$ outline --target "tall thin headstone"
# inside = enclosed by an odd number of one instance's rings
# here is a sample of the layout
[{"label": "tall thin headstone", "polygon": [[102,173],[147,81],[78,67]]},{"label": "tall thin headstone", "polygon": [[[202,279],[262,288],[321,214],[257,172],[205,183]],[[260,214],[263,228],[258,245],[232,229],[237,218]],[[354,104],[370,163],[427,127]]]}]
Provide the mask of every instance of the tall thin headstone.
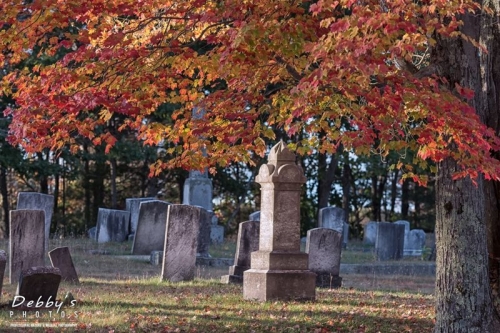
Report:
[{"label": "tall thin headstone", "polygon": [[221,281],[224,283],[243,283],[243,273],[251,267],[251,253],[259,250],[259,243],[260,223],[256,221],[247,221],[239,224],[234,264],[229,269],[229,274],[221,277]]},{"label": "tall thin headstone", "polygon": [[62,280],[75,284],[79,284],[79,279],[68,247],[59,247],[50,251],[49,255],[52,266],[58,268],[60,271]]},{"label": "tall thin headstone", "polygon": [[44,251],[47,252],[49,243],[50,229],[54,206],[54,196],[46,194],[34,192],[19,192],[18,194],[16,210],[43,210],[45,215],[44,214],[45,232],[45,246]]},{"label": "tall thin headstone", "polygon": [[140,204],[143,202],[147,201],[156,200],[156,198],[152,197],[147,197],[145,198],[128,198],[124,201],[126,201],[126,206],[125,210],[129,212],[130,214],[130,233],[133,234],[136,232],[139,219],[140,208]]},{"label": "tall thin headstone", "polygon": [[337,230],[335,230],[328,228],[315,228],[307,231],[306,249],[305,252],[309,254],[309,269],[313,272],[317,274],[316,281],[317,286],[324,287],[337,288],[341,287],[342,279],[339,275],[340,270],[340,266],[342,246],[342,233]]},{"label": "tall thin headstone", "polygon": [[170,205],[168,209],[163,257],[161,279],[175,282],[193,279],[195,273],[196,257],[198,238],[198,233],[200,216],[202,208],[188,205]]},{"label": "tall thin headstone", "polygon": [[10,213],[10,240],[9,245],[10,251],[9,256],[10,278],[10,283],[13,284],[18,282],[21,271],[29,268],[33,266],[44,266],[45,232],[45,214],[43,210],[12,210]]},{"label": "tall thin headstone", "polygon": [[256,211],[250,214],[249,215],[249,220],[252,221],[260,221],[260,211]]},{"label": "tall thin headstone", "polygon": [[255,299],[260,301],[275,300],[315,300],[315,283],[316,275],[308,269],[308,254],[300,252],[300,205],[301,187],[306,181],[302,169],[295,162],[296,157],[281,140],[277,145],[272,148],[268,160],[268,164],[262,165],[255,181],[261,185],[261,205],[259,251],[251,253],[251,269],[244,272],[243,287],[243,299]]},{"label": "tall thin headstone", "polygon": [[[208,178],[208,173],[206,169],[202,171],[194,170],[189,171],[189,176],[184,183],[183,192],[183,204],[202,207],[208,211],[213,211],[213,205],[212,201],[213,197],[213,189],[212,180]],[[207,231],[203,230],[202,232],[207,232],[211,241],[215,243],[220,243],[224,237],[224,227],[218,224],[217,220],[213,218],[211,225]],[[193,108],[192,115],[193,119],[201,119],[205,116],[206,112],[203,108]],[[203,152],[205,154],[204,149]]]},{"label": "tall thin headstone", "polygon": [[169,203],[158,200],[151,200],[149,201],[141,201],[139,207],[138,222],[132,247],[132,254],[137,255],[148,255],[153,251],[162,251],[164,246],[165,238],[166,223]]}]

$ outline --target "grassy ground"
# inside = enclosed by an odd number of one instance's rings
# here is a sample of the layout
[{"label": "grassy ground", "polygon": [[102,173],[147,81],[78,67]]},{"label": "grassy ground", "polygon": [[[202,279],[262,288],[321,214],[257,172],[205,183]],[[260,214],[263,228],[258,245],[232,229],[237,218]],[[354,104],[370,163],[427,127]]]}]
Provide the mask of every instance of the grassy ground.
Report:
[{"label": "grassy ground", "polygon": [[[434,314],[433,299],[434,278],[430,277],[364,276],[353,275],[343,276],[343,287],[337,290],[317,289],[316,302],[271,302],[261,303],[242,300],[242,287],[238,285],[224,285],[219,282],[220,275],[227,274],[227,267],[220,268],[203,266],[197,267],[197,277],[194,281],[181,283],[160,282],[160,268],[143,261],[114,256],[130,254],[131,243],[111,244],[98,244],[87,239],[69,240],[51,240],[50,249],[60,246],[69,246],[81,283],[77,286],[64,283],[59,288],[58,298],[62,299],[70,291],[76,300],[76,305],[63,307],[60,312],[46,310],[34,311],[27,312],[24,319],[22,311],[8,309],[8,301],[13,299],[16,286],[7,284],[8,271],[6,272],[0,305],[0,332],[57,332],[61,331],[122,332],[345,332],[428,332],[432,330]],[[209,253],[218,257],[231,257],[234,253],[234,243],[229,243],[212,247]],[[14,328],[15,322],[36,326],[51,324],[56,328]],[[356,257],[356,263],[373,258],[346,251],[343,257]],[[7,250],[7,244],[4,240],[0,245],[0,249]]]}]

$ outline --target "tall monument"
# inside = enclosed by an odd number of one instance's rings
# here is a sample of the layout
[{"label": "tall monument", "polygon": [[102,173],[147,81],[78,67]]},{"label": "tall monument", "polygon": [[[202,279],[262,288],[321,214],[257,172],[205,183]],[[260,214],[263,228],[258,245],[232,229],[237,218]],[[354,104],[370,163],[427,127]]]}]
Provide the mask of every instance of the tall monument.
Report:
[{"label": "tall monument", "polygon": [[261,185],[260,231],[259,244],[259,250],[251,253],[251,268],[244,272],[243,285],[243,299],[255,299],[260,301],[275,300],[315,300],[315,284],[316,274],[308,270],[308,254],[300,252],[300,205],[301,187],[306,181],[303,171],[295,162],[295,154],[288,149],[284,143],[281,141],[272,148],[268,158],[268,164],[262,165],[255,181]]}]

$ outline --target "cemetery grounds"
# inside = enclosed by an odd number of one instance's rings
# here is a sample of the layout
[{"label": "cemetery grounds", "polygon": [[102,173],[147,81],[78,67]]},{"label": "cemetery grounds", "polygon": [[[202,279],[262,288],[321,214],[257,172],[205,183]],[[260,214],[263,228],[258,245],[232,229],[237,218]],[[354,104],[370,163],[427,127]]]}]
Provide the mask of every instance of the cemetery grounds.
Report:
[{"label": "cemetery grounds", "polygon": [[[150,264],[147,256],[130,256],[132,242],[99,244],[87,238],[75,239],[51,239],[49,249],[68,245],[80,280],[78,285],[61,282],[58,293],[58,300],[63,300],[69,292],[77,302],[75,306],[66,305],[61,307],[59,312],[55,309],[38,309],[25,312],[11,309],[8,304],[14,297],[17,286],[8,284],[8,266],[5,272],[0,304],[0,332],[219,332],[313,332],[317,333],[336,332],[431,332],[434,324],[434,277],[373,274],[346,274],[341,271],[343,286],[339,289],[317,288],[315,302],[280,301],[263,303],[243,300],[242,285],[222,284],[219,277],[228,273],[228,266],[197,265],[195,281],[173,283],[159,280],[161,267]],[[347,249],[342,252],[342,263],[374,265],[375,255],[360,243],[351,241]],[[213,258],[234,258],[235,240],[228,239],[222,244],[210,246],[210,253]],[[394,265],[411,265],[417,263],[427,263],[421,258],[413,258],[387,264]],[[0,250],[8,251],[8,240],[0,240]],[[51,265],[47,255],[46,264]]]}]

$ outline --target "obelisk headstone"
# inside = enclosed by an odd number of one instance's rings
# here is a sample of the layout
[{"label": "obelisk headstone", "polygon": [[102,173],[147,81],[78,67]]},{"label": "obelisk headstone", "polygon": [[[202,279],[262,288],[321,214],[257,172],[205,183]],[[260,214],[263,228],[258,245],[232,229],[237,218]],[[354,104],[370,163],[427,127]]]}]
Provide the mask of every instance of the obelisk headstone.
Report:
[{"label": "obelisk headstone", "polygon": [[315,283],[316,275],[308,269],[308,254],[300,252],[300,205],[301,187],[306,181],[302,169],[295,162],[295,154],[290,151],[282,141],[281,141],[271,149],[268,164],[262,165],[255,181],[261,185],[261,195],[259,251],[251,253],[251,269],[244,272],[243,287],[243,299],[253,299],[261,301],[274,300],[315,300]]}]

